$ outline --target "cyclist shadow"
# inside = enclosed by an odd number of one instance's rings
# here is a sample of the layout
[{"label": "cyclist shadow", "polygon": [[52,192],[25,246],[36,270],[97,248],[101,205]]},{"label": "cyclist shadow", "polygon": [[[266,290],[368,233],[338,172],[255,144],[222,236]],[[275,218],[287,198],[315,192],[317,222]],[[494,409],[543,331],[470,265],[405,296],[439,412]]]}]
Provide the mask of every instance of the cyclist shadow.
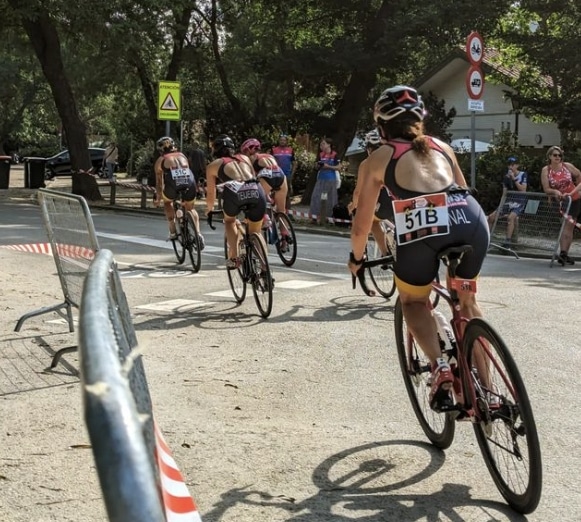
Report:
[{"label": "cyclist shadow", "polygon": [[393,320],[394,303],[381,298],[363,298],[348,296],[339,296],[329,300],[329,304],[325,306],[311,305],[307,303],[293,304],[282,315],[272,316],[268,319],[269,323],[287,322],[292,321],[309,322],[355,321],[367,317],[373,318],[379,320]]},{"label": "cyclist shadow", "polygon": [[193,327],[213,330],[248,327],[252,327],[262,324],[264,320],[257,313],[253,302],[248,303],[249,309],[242,308],[244,303],[240,305],[236,303],[226,302],[216,302],[216,303],[195,308],[174,309],[170,311],[140,311],[132,313],[135,331],[172,330]]},{"label": "cyclist shadow", "polygon": [[[409,493],[393,494],[397,491],[426,480],[443,466],[446,454],[427,443],[405,440],[372,443],[345,450],[329,457],[314,470],[312,480],[319,490],[314,495],[299,502],[292,497],[255,490],[247,486],[233,489],[222,494],[222,500],[203,516],[205,522],[219,521],[230,510],[241,504],[248,506],[256,506],[263,513],[269,508],[286,511],[291,516],[285,520],[296,522],[313,522],[319,520],[334,522],[345,522],[353,520],[372,522],[412,522],[423,520],[435,522],[444,518],[457,521],[478,520],[489,522],[508,520],[515,522],[526,522],[526,517],[516,513],[504,503],[489,500],[472,498],[469,485],[445,483],[440,491],[423,495],[414,490]],[[428,458],[419,458],[414,452],[428,453]],[[482,517],[475,518],[476,511],[482,512]],[[456,511],[460,507],[469,509],[462,512]],[[419,465],[420,469],[411,469]]]}]

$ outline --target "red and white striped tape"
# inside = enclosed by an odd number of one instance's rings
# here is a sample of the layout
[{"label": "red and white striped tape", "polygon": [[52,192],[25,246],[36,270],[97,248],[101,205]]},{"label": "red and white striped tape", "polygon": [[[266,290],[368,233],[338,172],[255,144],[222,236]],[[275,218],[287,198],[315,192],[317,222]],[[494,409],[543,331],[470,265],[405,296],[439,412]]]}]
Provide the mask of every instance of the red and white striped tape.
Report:
[{"label": "red and white striped tape", "polygon": [[[57,244],[57,251],[59,256],[68,258],[92,260],[96,253],[91,249],[76,245]],[[11,250],[30,253],[52,255],[52,247],[50,243],[38,243],[36,244],[28,244],[4,245],[1,247]]]},{"label": "red and white striped tape", "polygon": [[172,456],[169,448],[158,426],[154,423],[155,429],[156,451],[157,460],[160,473],[161,490],[167,522],[201,522],[201,518],[197,509],[196,505]]},{"label": "red and white striped tape", "polygon": [[155,192],[155,187],[150,186],[137,183],[122,182],[118,182],[116,181],[114,182],[109,182],[109,184],[114,184],[121,187],[130,188],[138,190],[144,190],[148,192]]},{"label": "red and white striped tape", "polygon": [[[301,212],[290,209],[286,212],[290,215],[298,217],[304,217],[315,220],[320,217],[317,215],[311,214],[307,212]],[[352,220],[340,219],[339,218],[327,217],[327,221],[331,223],[352,223]]]}]

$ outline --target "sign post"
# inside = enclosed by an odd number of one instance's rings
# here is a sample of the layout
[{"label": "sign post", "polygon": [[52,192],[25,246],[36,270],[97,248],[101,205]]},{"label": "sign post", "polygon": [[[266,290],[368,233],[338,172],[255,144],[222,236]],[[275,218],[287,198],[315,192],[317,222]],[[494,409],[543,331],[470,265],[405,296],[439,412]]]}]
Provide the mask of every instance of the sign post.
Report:
[{"label": "sign post", "polygon": [[469,34],[466,44],[466,54],[471,65],[467,73],[466,80],[466,86],[469,97],[468,104],[471,115],[471,187],[475,189],[476,179],[475,156],[475,129],[476,125],[475,116],[477,110],[481,111],[485,109],[483,101],[478,104],[478,100],[482,97],[484,86],[484,76],[480,66],[483,60],[484,46],[482,38],[478,32],[474,31]]},{"label": "sign post", "polygon": [[169,137],[170,131],[170,121],[181,121],[181,105],[180,82],[168,81],[160,81],[158,84],[158,120],[166,120],[166,133]]}]

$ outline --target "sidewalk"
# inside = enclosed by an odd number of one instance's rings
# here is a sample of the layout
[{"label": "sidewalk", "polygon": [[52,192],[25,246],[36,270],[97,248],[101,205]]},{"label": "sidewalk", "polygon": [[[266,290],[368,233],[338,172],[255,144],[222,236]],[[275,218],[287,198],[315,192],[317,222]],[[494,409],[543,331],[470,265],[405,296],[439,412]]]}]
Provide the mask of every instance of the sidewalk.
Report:
[{"label": "sidewalk", "polygon": [[[111,204],[111,185],[107,180],[97,179],[97,183],[104,200],[88,202],[90,207],[121,212],[132,212],[156,215],[163,215],[163,208],[156,208],[153,204],[153,192],[151,187],[147,187],[146,193],[138,189],[142,186],[133,178],[126,177],[123,172],[117,178],[117,184],[115,185],[114,204]],[[339,226],[330,222],[324,226],[311,223],[308,206],[300,204],[300,195],[292,198],[291,208],[289,214],[297,231],[333,235],[346,236],[350,235],[350,226]],[[0,201],[8,200],[36,202],[36,195],[37,189],[24,189],[24,170],[22,165],[13,165],[11,169],[9,188],[0,191]],[[72,181],[70,176],[63,176],[46,181],[45,185],[47,189],[70,193],[72,189]],[[204,199],[196,199],[195,207],[202,217],[206,208]],[[142,202],[146,204],[142,209]]]}]

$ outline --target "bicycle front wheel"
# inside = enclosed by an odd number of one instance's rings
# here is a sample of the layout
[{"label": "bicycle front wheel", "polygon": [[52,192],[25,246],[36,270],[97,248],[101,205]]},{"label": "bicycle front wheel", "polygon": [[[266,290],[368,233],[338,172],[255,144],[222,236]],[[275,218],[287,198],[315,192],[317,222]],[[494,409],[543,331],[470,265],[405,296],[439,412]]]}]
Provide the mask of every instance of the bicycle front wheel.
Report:
[{"label": "bicycle front wheel", "polygon": [[171,239],[172,245],[178,264],[182,264],[185,260],[186,252],[185,245],[183,237],[183,232],[181,224],[181,219],[175,218],[174,220],[176,232],[176,237],[173,239]]},{"label": "bicycle front wheel", "polygon": [[471,370],[472,385],[475,389],[477,398],[476,410],[478,421],[473,426],[484,460],[493,479],[501,494],[512,508],[521,513],[526,514],[535,510],[540,500],[542,485],[542,467],[540,446],[534,417],[526,389],[516,364],[504,342],[495,330],[482,318],[474,318],[467,324],[464,335],[464,343],[468,365]]},{"label": "bicycle front wheel", "polygon": [[[242,259],[242,263],[236,268],[228,268],[227,273],[230,287],[233,293],[235,299],[238,304],[242,303],[246,296],[246,280],[244,277],[244,264],[246,261]],[[228,245],[225,237],[224,242],[225,259],[228,260],[229,258]],[[243,242],[241,238],[239,246]]]},{"label": "bicycle front wheel", "polygon": [[192,213],[188,212],[186,219],[186,228],[184,238],[185,247],[188,252],[194,273],[197,273],[201,267],[201,252],[199,235],[197,231]]},{"label": "bicycle front wheel", "polygon": [[[367,268],[368,275],[377,291],[384,298],[389,299],[395,292],[396,288],[393,270],[393,260],[392,262]],[[374,239],[369,239],[367,246],[367,253],[370,260],[382,257],[382,252],[379,246]],[[389,253],[389,246],[387,252]]]},{"label": "bicycle front wheel", "polygon": [[277,230],[277,234],[276,249],[279,256],[283,263],[287,266],[292,266],[296,260],[297,254],[297,243],[295,230],[290,220],[286,214],[282,212],[276,212],[274,216],[275,225]]},{"label": "bicycle front wheel", "polygon": [[266,318],[271,314],[273,302],[273,285],[274,281],[271,274],[266,251],[262,242],[259,234],[254,233],[250,235],[250,243],[249,262],[251,283],[256,304],[262,317]]},{"label": "bicycle front wheel", "polygon": [[431,364],[407,328],[403,314],[403,309],[399,296],[395,306],[394,318],[396,345],[401,370],[407,392],[415,414],[425,434],[434,445],[441,449],[447,449],[453,441],[455,432],[455,422],[450,413],[438,413],[431,409],[429,400],[430,388]]}]

